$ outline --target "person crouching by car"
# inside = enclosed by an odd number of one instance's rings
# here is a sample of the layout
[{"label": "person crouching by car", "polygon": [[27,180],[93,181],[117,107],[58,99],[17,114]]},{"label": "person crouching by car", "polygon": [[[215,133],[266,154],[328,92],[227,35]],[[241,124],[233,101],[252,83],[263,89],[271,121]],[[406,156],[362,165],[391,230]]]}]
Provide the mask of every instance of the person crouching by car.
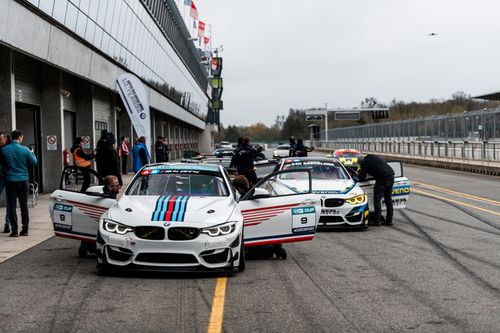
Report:
[{"label": "person crouching by car", "polygon": [[81,167],[80,171],[81,170],[83,178],[83,182],[80,193],[85,193],[90,186],[90,172],[91,160],[95,158],[94,152],[88,153],[87,154],[83,148],[83,140],[81,137],[77,137],[74,142],[73,146],[70,151],[73,155],[73,160],[75,166]]},{"label": "person crouching by car", "polygon": [[395,175],[394,171],[388,163],[378,156],[370,154],[358,158],[358,163],[360,163],[360,170],[357,176],[359,181],[364,181],[369,173],[376,180],[373,192],[374,216],[369,224],[379,226],[381,223],[381,199],[384,198],[386,209],[386,216],[384,224],[387,225],[393,225],[393,218],[392,189],[394,182]]},{"label": "person crouching by car", "polygon": [[233,179],[232,183],[234,187],[237,191],[239,195],[239,197],[243,196],[249,190],[250,186],[250,185],[246,177],[242,175],[238,175]]}]

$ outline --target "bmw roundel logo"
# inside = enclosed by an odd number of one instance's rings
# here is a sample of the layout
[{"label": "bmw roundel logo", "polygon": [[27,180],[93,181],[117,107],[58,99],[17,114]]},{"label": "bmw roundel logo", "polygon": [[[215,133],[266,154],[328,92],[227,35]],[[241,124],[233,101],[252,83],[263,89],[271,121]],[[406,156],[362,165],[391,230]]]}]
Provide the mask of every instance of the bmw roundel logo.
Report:
[{"label": "bmw roundel logo", "polygon": [[145,113],[141,113],[140,116],[141,119],[145,119],[146,118],[146,114]]},{"label": "bmw roundel logo", "polygon": [[170,222],[166,222],[162,224],[166,227],[170,226],[171,223]]}]

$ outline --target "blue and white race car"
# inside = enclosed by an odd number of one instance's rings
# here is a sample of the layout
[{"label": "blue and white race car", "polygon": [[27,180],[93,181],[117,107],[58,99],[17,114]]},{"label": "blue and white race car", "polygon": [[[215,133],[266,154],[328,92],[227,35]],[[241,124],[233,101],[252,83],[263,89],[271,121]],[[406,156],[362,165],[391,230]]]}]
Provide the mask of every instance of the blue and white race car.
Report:
[{"label": "blue and white race car", "polygon": [[[84,255],[89,243],[95,243],[98,265],[101,269],[114,268],[187,271],[206,270],[241,271],[245,268],[244,246],[253,246],[312,240],[314,236],[319,216],[319,200],[312,192],[310,172],[305,170],[283,171],[268,175],[241,197],[236,193],[224,168],[220,165],[180,163],[161,163],[147,166],[137,173],[119,200],[112,199],[103,190],[103,186],[92,186],[83,194],[77,186],[83,178],[79,167],[67,167],[61,180],[61,188],[51,195],[49,208],[56,236],[81,240],[84,247],[80,254]],[[284,176],[291,179],[298,178],[307,180],[297,189],[277,189],[276,178]]]},{"label": "blue and white race car", "polygon": [[[280,163],[279,170],[294,170],[307,169],[311,171],[313,192],[321,198],[321,209],[318,227],[342,227],[366,229],[368,225],[370,208],[372,207],[374,180],[368,177],[366,181],[357,183],[353,180],[345,168],[338,160],[332,158],[318,157],[299,157],[284,159]],[[410,191],[410,183],[408,179],[402,176],[402,167],[400,162],[387,162],[394,168],[396,177],[393,188],[393,201],[394,209],[402,209],[406,207]],[[282,179],[283,183],[292,188],[308,180],[289,179]]]}]

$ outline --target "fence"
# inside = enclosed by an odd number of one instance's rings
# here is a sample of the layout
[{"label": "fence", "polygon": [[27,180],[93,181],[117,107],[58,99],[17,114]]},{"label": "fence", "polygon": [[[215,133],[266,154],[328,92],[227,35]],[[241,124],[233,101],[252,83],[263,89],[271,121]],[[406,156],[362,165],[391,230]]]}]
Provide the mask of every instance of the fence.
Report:
[{"label": "fence", "polygon": [[[328,138],[333,141],[350,139],[354,138],[359,139],[374,139],[383,140],[387,138],[410,141],[461,141],[468,142],[491,141],[500,141],[500,108],[494,109],[487,109],[476,111],[465,112],[461,114],[455,114],[414,119],[408,120],[387,122],[332,129],[328,131]],[[321,140],[325,139],[324,130],[321,133]]]}]

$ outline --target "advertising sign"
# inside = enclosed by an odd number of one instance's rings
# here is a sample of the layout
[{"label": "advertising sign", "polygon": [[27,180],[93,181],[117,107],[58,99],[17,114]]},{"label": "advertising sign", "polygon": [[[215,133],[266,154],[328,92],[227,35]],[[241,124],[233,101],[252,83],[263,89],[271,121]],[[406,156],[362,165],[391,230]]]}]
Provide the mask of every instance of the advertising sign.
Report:
[{"label": "advertising sign", "polygon": [[150,148],[151,140],[151,126],[150,113],[147,93],[144,85],[139,78],[129,73],[127,73],[119,76],[117,80],[118,91],[131,120],[134,128],[139,137],[144,136],[146,139],[147,144],[146,145],[151,156]]}]

